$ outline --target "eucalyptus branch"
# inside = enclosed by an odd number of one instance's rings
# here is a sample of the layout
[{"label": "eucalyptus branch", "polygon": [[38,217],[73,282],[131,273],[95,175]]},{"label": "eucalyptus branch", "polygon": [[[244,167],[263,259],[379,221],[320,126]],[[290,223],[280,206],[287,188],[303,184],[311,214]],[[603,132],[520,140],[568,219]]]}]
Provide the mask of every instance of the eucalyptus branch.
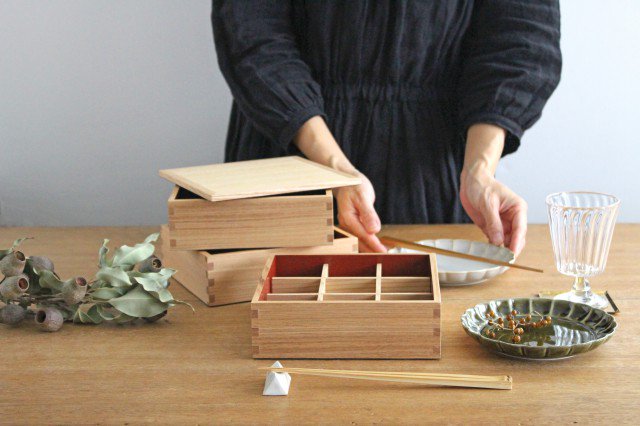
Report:
[{"label": "eucalyptus branch", "polygon": [[[108,258],[108,239],[104,241],[98,252],[98,270],[94,279],[90,281],[78,276],[62,281],[55,271],[53,262],[45,256],[26,256],[16,248],[26,239],[17,239],[11,248],[0,251],[0,272],[6,277],[0,284],[0,301],[5,304],[0,309],[0,321],[11,326],[20,323],[27,314],[35,316],[36,325],[44,331],[57,331],[65,320],[77,323],[89,323],[96,324],[106,321],[125,323],[143,319],[148,322],[153,322],[163,317],[169,308],[177,304],[189,304],[174,299],[168,289],[168,282],[176,270],[163,267],[160,259],[153,254],[155,249],[154,244],[159,234],[153,234],[134,246],[121,246]],[[30,309],[35,304],[36,310]]]}]

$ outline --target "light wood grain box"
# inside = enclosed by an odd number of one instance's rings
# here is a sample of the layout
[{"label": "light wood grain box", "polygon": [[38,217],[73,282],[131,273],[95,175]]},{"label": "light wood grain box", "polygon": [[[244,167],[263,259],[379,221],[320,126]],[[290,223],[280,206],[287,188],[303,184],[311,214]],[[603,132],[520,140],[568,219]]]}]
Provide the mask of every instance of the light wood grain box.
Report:
[{"label": "light wood grain box", "polygon": [[164,224],[161,228],[162,263],[177,270],[174,278],[197,297],[209,306],[216,306],[234,303],[250,301],[255,292],[256,286],[260,280],[262,270],[269,256],[280,253],[299,253],[303,254],[324,253],[358,253],[358,241],[356,237],[338,228],[333,228],[333,241],[332,245],[308,247],[252,250],[214,251],[203,251],[171,250],[169,246],[168,227]]},{"label": "light wood grain box", "polygon": [[441,301],[435,255],[425,254],[277,255],[267,261],[251,304],[253,358],[378,359],[424,359],[441,358]]},{"label": "light wood grain box", "polygon": [[298,195],[296,194],[213,202],[208,201],[176,185],[168,201],[168,215],[170,248],[182,250],[189,249],[228,249],[330,245],[333,240],[333,198],[331,190],[319,191],[313,194]]},{"label": "light wood grain box", "polygon": [[181,250],[207,250],[291,247],[331,245],[333,238],[333,198],[331,188],[360,184],[360,178],[346,174],[299,157],[276,158],[164,170],[160,170],[160,175],[176,184],[168,201],[169,248]]}]

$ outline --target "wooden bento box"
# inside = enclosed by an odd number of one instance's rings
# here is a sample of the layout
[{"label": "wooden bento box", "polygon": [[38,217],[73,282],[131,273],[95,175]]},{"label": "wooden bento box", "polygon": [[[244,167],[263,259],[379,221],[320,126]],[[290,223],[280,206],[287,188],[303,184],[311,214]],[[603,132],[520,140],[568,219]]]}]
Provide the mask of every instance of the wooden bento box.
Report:
[{"label": "wooden bento box", "polygon": [[174,276],[176,280],[206,304],[210,306],[215,306],[250,301],[260,280],[262,270],[266,262],[271,255],[281,253],[298,253],[303,254],[326,253],[358,253],[358,241],[356,237],[338,228],[332,228],[333,244],[324,246],[251,250],[218,250],[202,251],[170,250],[169,245],[169,229],[164,224],[161,228],[161,247],[163,263],[177,270]]},{"label": "wooden bento box", "polygon": [[333,198],[331,189],[304,194],[293,194],[215,202],[210,202],[176,185],[168,201],[168,214],[170,246],[173,249],[226,249],[330,245],[333,240]]},{"label": "wooden bento box", "polygon": [[381,359],[424,359],[441,358],[441,301],[435,255],[425,254],[280,255],[275,254],[267,262],[251,303],[253,358],[310,358],[323,359],[358,358]]},{"label": "wooden bento box", "polygon": [[331,245],[333,238],[333,198],[331,188],[360,184],[360,178],[343,173],[299,157],[285,157],[164,170],[159,174],[176,185],[173,190],[168,201],[169,248],[179,250],[207,250],[294,247]]}]

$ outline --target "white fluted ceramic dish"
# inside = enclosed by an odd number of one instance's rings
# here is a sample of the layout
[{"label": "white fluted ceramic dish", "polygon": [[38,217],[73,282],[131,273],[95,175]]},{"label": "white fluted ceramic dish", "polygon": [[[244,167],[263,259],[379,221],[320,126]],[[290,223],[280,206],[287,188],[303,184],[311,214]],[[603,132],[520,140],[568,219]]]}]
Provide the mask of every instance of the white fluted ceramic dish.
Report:
[{"label": "white fluted ceramic dish", "polygon": [[[440,286],[462,286],[479,284],[503,273],[509,268],[501,266],[438,254],[437,263]],[[515,259],[514,253],[509,249],[482,242],[459,239],[418,240],[416,243],[454,251],[512,263]],[[389,253],[420,253],[413,250],[402,248],[392,248]]]}]

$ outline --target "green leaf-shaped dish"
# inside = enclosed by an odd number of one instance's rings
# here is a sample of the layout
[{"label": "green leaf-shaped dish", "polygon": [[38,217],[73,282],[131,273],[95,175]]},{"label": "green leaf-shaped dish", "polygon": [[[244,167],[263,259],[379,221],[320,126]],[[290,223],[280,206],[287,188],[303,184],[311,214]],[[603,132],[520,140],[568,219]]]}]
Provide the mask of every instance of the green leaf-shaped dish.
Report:
[{"label": "green leaf-shaped dish", "polygon": [[[616,330],[617,324],[614,317],[600,309],[583,304],[561,300],[540,298],[519,298],[496,300],[480,304],[465,311],[461,318],[462,325],[466,332],[488,350],[501,355],[528,360],[548,360],[568,358],[595,349],[610,339]],[[524,334],[520,343],[515,344],[510,341],[512,332],[499,333],[494,339],[483,334],[487,325],[487,314],[490,310],[503,318],[514,309],[521,314],[531,314],[535,312],[552,317],[552,325],[536,330],[531,330]]]}]

